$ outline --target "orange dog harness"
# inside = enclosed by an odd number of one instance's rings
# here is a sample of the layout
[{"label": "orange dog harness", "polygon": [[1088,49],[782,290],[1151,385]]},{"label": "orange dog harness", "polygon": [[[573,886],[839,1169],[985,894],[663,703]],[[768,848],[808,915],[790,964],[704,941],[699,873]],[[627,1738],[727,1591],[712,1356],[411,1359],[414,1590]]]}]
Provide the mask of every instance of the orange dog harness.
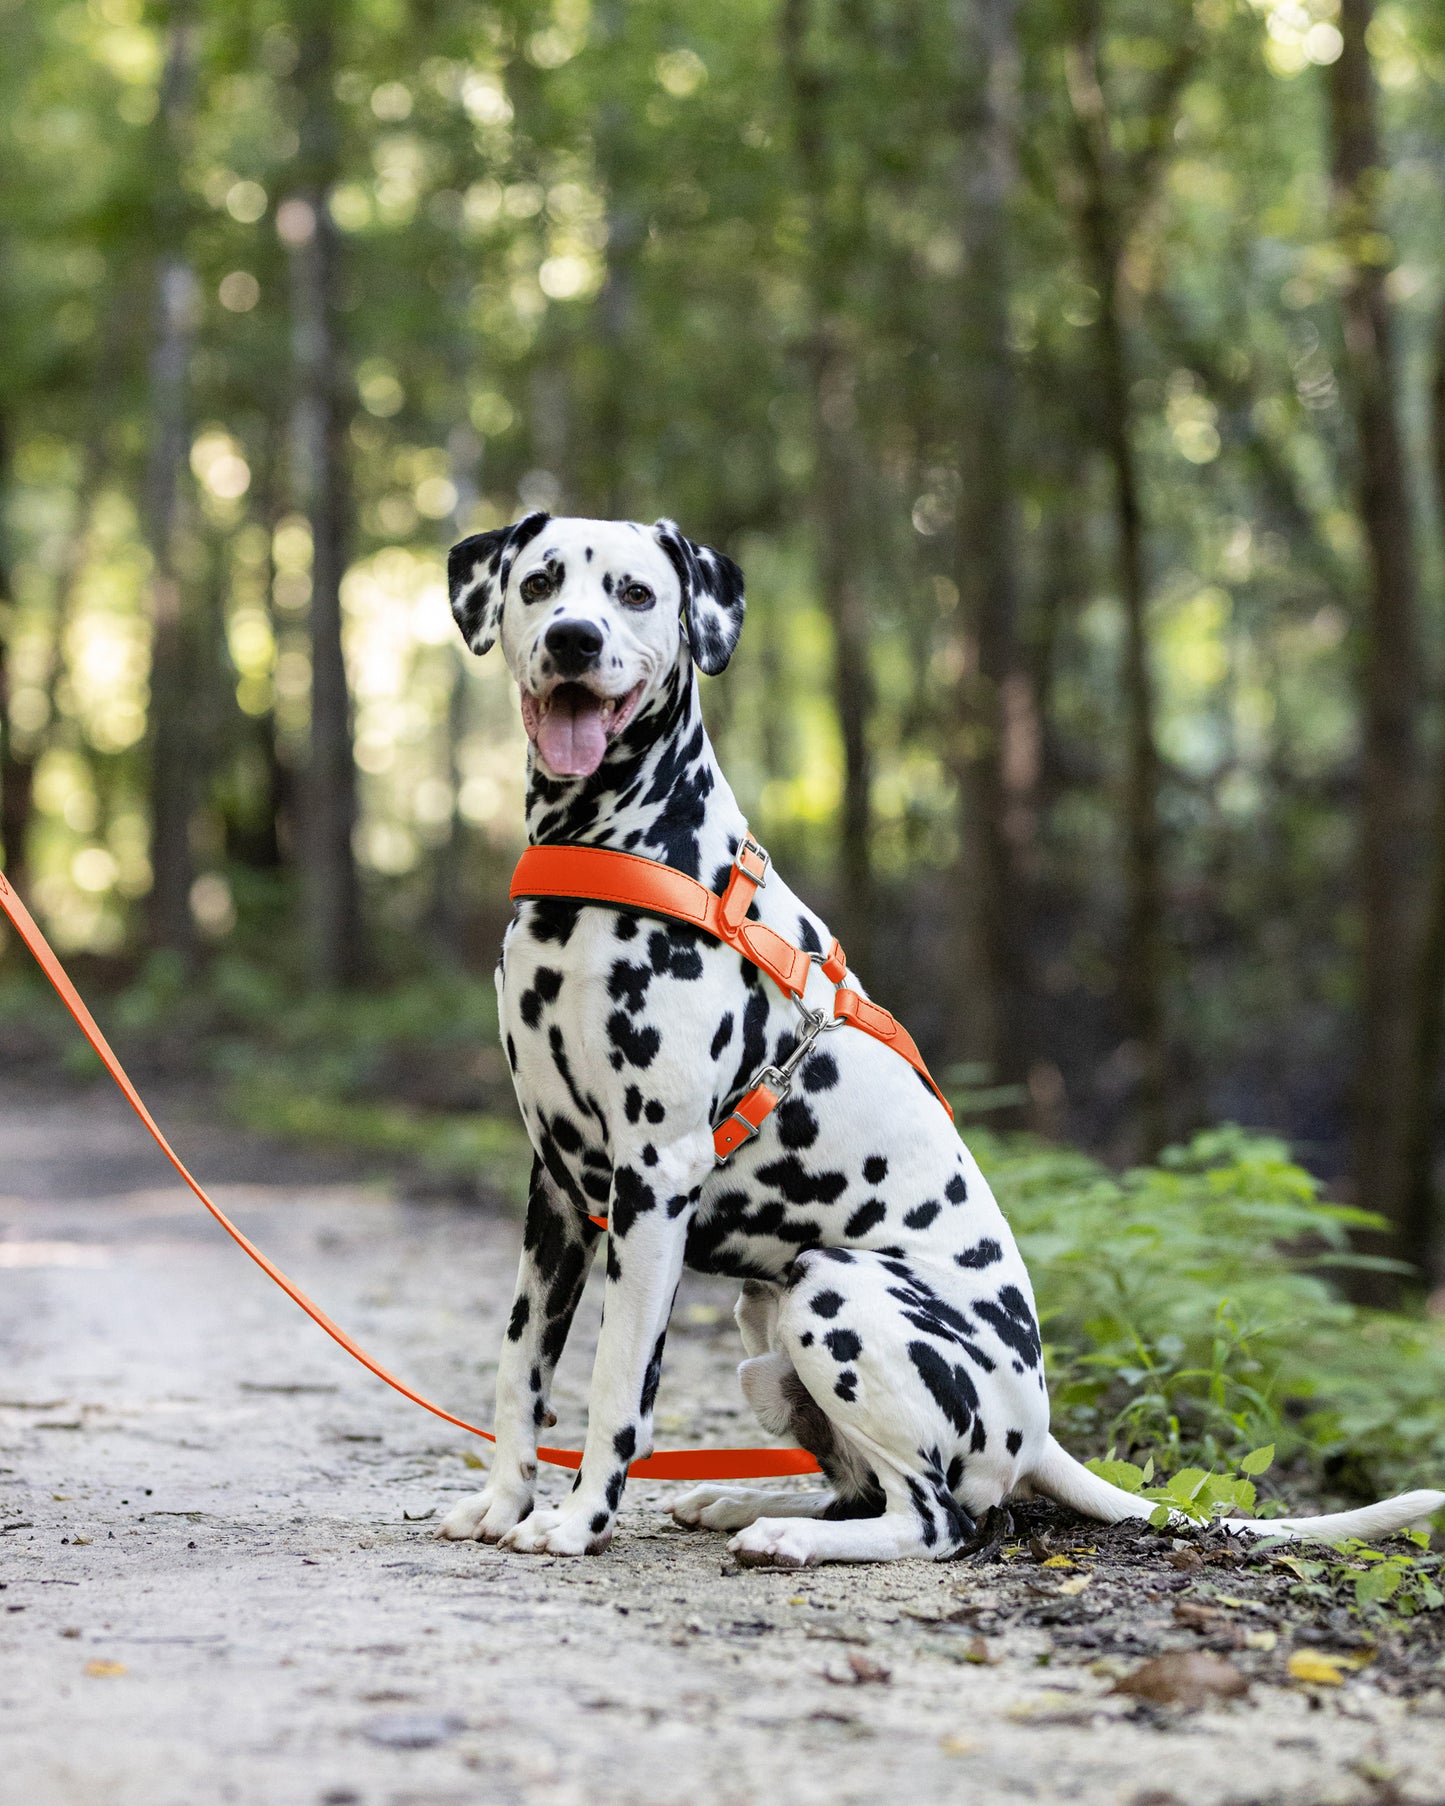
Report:
[{"label": "orange dog harness", "polygon": [[[826,955],[806,951],[747,915],[758,889],[766,885],[770,859],[761,845],[745,833],[721,897],[672,867],[636,855],[587,846],[547,845],[529,847],[520,858],[509,889],[513,901],[558,898],[622,908],[684,922],[734,949],[772,979],[799,1010],[805,1026],[797,1046],[784,1062],[764,1067],[734,1107],[713,1129],[715,1156],[720,1165],[758,1132],[768,1117],[787,1094],[795,1073],[822,1031],[848,1023],[898,1052],[922,1077],[952,1119],[953,1109],[929,1072],[910,1035],[891,1014],[845,985],[846,956],[836,937]],[[835,987],[832,1018],[803,1006],[803,994],[814,962]],[[589,1219],[605,1229],[607,1218],[594,1216]]]}]

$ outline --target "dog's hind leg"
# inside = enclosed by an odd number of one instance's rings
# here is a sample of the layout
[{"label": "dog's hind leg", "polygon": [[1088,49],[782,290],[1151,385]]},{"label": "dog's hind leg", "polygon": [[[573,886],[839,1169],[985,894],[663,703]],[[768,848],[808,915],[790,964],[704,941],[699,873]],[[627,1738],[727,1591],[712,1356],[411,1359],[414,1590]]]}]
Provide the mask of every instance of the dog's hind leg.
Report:
[{"label": "dog's hind leg", "polygon": [[[690,1490],[670,1506],[672,1516],[680,1525],[721,1530],[741,1530],[762,1517],[817,1518],[845,1509],[854,1492],[848,1467],[837,1460],[838,1451],[826,1416],[818,1410],[785,1353],[756,1353],[738,1368],[742,1388],[761,1426],[773,1435],[789,1435],[815,1457],[829,1478],[841,1482],[827,1489],[783,1492],[727,1485],[705,1485]],[[760,1340],[764,1311],[770,1336],[775,1327],[782,1290],[749,1280],[736,1312],[747,1347]]]},{"label": "dog's hind leg", "polygon": [[749,1278],[743,1282],[743,1289],[733,1310],[746,1354],[750,1357],[766,1355],[774,1349],[777,1318],[783,1293],[780,1285]]},{"label": "dog's hind leg", "polygon": [[[997,1503],[992,1475],[980,1471],[976,1488],[963,1486],[975,1411],[921,1382],[916,1351],[923,1345],[919,1311],[899,1309],[907,1269],[862,1251],[816,1250],[799,1256],[776,1323],[779,1351],[767,1364],[779,1363],[789,1377],[777,1382],[782,1392],[791,1384],[805,1391],[811,1411],[795,1408],[792,1426],[809,1425],[819,1460],[842,1494],[838,1505],[813,1520],[762,1514],[729,1545],[741,1562],[790,1566],[917,1557],[946,1560],[974,1534],[974,1520],[957,1495],[966,1490],[982,1505]],[[983,1440],[973,1443],[975,1464],[987,1468]]]}]

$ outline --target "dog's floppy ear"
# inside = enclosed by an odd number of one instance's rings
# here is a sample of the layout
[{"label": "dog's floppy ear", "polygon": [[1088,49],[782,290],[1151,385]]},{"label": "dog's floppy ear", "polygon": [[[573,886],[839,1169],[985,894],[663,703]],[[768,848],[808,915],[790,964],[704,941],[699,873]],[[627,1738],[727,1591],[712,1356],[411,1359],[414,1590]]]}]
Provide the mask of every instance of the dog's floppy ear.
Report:
[{"label": "dog's floppy ear", "polygon": [[684,537],[672,520],[660,519],[653,528],[660,545],[677,572],[681,587],[683,620],[693,659],[705,675],[717,675],[728,665],[741,631],[745,610],[744,579],[740,567],[726,555]]},{"label": "dog's floppy ear", "polygon": [[495,641],[500,627],[503,594],[510,569],[520,551],[541,531],[551,516],[538,510],[511,526],[473,535],[454,546],[448,556],[448,585],[451,610],[469,650],[478,655],[486,653]]}]

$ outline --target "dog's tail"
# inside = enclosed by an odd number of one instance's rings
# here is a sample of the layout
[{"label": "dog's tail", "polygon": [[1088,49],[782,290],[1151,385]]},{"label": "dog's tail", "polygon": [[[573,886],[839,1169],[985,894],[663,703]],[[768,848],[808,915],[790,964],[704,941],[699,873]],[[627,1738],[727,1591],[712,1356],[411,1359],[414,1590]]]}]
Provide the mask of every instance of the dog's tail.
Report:
[{"label": "dog's tail", "polygon": [[[1356,1510],[1312,1517],[1263,1520],[1223,1520],[1232,1534],[1287,1537],[1293,1540],[1336,1542],[1351,1538],[1372,1540],[1405,1527],[1445,1507],[1445,1493],[1422,1488]],[[1071,1456],[1050,1435],[1043,1456],[1028,1478],[1037,1492],[1104,1523],[1149,1518],[1158,1504],[1108,1483]],[[1181,1513],[1173,1516],[1180,1525],[1186,1521]]]}]

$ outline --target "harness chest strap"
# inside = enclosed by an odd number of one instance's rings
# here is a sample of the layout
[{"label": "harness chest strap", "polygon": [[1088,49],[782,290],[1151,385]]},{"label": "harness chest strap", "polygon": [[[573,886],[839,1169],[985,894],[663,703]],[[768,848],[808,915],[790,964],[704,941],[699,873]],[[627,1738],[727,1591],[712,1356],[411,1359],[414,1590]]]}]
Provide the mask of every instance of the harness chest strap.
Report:
[{"label": "harness chest strap", "polygon": [[[890,1013],[845,985],[846,956],[835,937],[826,956],[813,956],[761,922],[747,920],[756,890],[766,881],[768,855],[745,834],[722,896],[670,866],[634,854],[593,847],[562,845],[532,846],[522,853],[509,888],[512,901],[556,898],[626,908],[686,923],[730,947],[757,966],[800,1005],[814,958],[835,988],[833,1020],[856,1027],[894,1050],[921,1075],[952,1119],[952,1108],[932,1077],[910,1035]],[[775,1069],[769,1067],[712,1132],[716,1158],[721,1163],[755,1134],[783,1096],[787,1083],[767,1084]],[[605,1217],[589,1219],[605,1228]]]}]

